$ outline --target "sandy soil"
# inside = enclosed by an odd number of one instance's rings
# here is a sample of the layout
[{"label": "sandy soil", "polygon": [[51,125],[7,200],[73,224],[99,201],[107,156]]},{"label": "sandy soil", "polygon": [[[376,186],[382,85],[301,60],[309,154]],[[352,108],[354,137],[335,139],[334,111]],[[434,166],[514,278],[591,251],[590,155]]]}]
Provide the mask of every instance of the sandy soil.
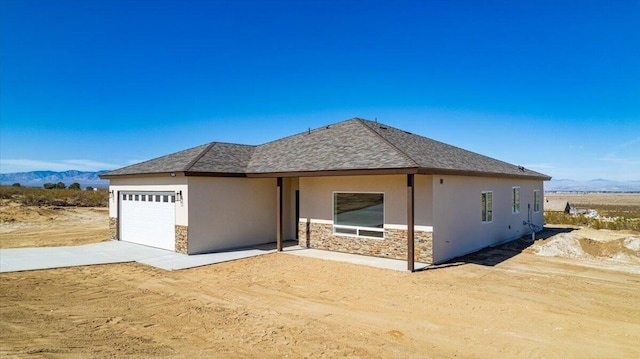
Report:
[{"label": "sandy soil", "polygon": [[15,203],[4,201],[0,204],[0,248],[78,245],[108,240],[108,208],[61,207],[39,207],[25,206]]},{"label": "sandy soil", "polygon": [[[134,263],[0,274],[0,356],[39,358],[64,357],[142,357],[323,358],[457,358],[640,357],[640,275],[636,261],[640,245],[639,233],[589,230],[560,227],[546,231],[536,243],[522,240],[467,256],[442,266],[417,273],[407,273],[300,257],[281,253],[181,271],[169,272]],[[66,227],[70,237],[84,228]]]}]

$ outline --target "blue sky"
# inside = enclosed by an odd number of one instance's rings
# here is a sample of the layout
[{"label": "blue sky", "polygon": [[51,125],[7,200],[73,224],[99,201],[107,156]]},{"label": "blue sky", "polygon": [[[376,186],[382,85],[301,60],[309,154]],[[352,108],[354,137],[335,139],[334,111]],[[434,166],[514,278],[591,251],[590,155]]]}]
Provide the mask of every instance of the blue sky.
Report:
[{"label": "blue sky", "polygon": [[92,170],[116,168],[213,141],[257,144],[354,117],[367,118],[551,175],[555,178],[640,180],[640,1],[462,1],[224,1],[100,0],[64,1],[0,0],[0,169],[2,173],[41,170]]}]

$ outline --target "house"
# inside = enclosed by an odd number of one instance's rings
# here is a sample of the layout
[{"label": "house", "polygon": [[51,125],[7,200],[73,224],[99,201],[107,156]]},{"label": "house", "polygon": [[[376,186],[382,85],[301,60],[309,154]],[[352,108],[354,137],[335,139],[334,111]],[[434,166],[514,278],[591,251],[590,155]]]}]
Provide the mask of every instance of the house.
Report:
[{"label": "house", "polygon": [[191,254],[203,253],[276,241],[279,251],[284,240],[296,240],[305,247],[407,260],[409,270],[413,270],[414,261],[438,263],[496,244],[516,239],[543,225],[543,183],[549,176],[372,121],[355,118],[256,146],[214,142],[105,173],[100,177],[110,179],[110,238]]}]

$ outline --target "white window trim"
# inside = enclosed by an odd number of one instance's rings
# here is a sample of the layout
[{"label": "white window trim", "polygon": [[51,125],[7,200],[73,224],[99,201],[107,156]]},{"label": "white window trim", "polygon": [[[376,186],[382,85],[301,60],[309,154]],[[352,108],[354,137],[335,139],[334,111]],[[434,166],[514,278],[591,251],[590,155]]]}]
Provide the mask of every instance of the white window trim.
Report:
[{"label": "white window trim", "polygon": [[[370,239],[385,240],[385,235],[384,227],[386,212],[386,203],[385,199],[386,195],[385,192],[365,191],[332,191],[332,231],[333,235],[340,236],[356,238],[365,238]],[[354,226],[335,224],[335,193],[353,193],[376,194],[383,194],[383,228],[369,227]],[[360,230],[373,231],[382,233],[382,237],[365,236],[359,234]],[[356,229],[357,234],[352,234],[336,232],[336,228],[352,229]]]},{"label": "white window trim", "polygon": [[[520,213],[521,199],[521,191],[520,186],[514,186],[513,185],[511,194],[512,200],[512,214],[516,214]],[[517,199],[517,203],[516,200],[516,188],[518,194]]]},{"label": "white window trim", "polygon": [[[541,203],[540,190],[534,190],[534,213],[539,213],[541,208]],[[536,208],[536,204],[537,206],[537,211]]]},{"label": "white window trim", "polygon": [[[485,220],[484,218],[480,218],[483,219],[480,221],[484,224],[485,223],[492,223],[493,219],[493,191],[483,191],[482,190],[481,195],[484,195],[490,193],[491,195],[491,220]],[[485,208],[483,208],[483,212],[484,210],[486,214],[487,212],[487,218],[489,217],[488,214],[489,213],[487,205],[488,205],[488,201],[485,200]]]}]

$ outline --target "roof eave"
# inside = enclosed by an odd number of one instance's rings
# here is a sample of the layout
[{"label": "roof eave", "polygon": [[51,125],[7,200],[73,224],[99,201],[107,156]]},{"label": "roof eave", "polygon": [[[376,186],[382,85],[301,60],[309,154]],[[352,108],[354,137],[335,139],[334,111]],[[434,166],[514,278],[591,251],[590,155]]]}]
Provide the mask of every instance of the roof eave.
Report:
[{"label": "roof eave", "polygon": [[313,177],[336,176],[376,175],[408,174],[418,174],[418,168],[375,168],[373,169],[344,169],[326,170],[304,171],[293,171],[271,172],[255,172],[247,173],[247,177],[262,178],[287,177]]},{"label": "roof eave", "polygon": [[176,177],[178,174],[185,175],[183,171],[164,171],[162,172],[157,172],[139,173],[117,174],[112,174],[106,173],[99,176],[100,180],[101,179],[123,178],[128,177],[140,177],[138,178],[147,177],[156,177],[163,176]]},{"label": "roof eave", "polygon": [[483,177],[506,178],[536,179],[546,181],[551,179],[551,177],[546,175],[538,174],[529,174],[525,173],[519,174],[515,174],[492,172],[473,171],[465,170],[446,169],[428,168],[420,168],[418,171],[419,174],[437,175],[453,175],[470,176]]}]

